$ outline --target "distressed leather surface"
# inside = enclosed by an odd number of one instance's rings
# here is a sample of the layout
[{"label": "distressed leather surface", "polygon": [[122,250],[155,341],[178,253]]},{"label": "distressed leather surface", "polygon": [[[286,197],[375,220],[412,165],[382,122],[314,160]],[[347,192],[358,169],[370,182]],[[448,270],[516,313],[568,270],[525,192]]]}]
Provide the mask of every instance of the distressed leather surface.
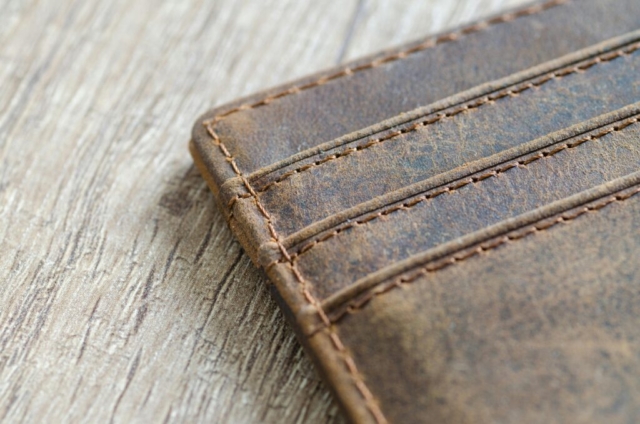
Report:
[{"label": "distressed leather surface", "polygon": [[[313,247],[297,258],[298,269],[313,285],[316,296],[323,299],[369,274],[415,254],[499,222],[511,218],[605,182],[621,177],[640,169],[640,125],[635,124],[624,129],[524,165],[520,164],[504,172],[475,183],[470,183],[454,191],[424,200],[422,196],[436,193],[442,186],[379,209],[357,218],[362,221],[379,213],[390,211],[384,218],[377,218],[344,230],[339,234]],[[603,131],[599,128],[574,137],[559,136],[557,142],[541,150],[504,163],[511,164],[526,161],[540,152],[550,152],[557,147],[581,141]],[[493,167],[478,174],[485,175],[497,168]],[[459,183],[460,179],[444,185],[450,187]],[[640,102],[633,110],[640,113]],[[634,114],[630,119],[637,120],[640,114]],[[406,206],[396,210],[399,204]]]},{"label": "distressed leather surface", "polygon": [[[613,111],[640,99],[640,89],[635,72],[640,72],[640,51],[595,65],[585,70],[549,80],[536,87],[483,104],[462,114],[454,115],[412,130],[413,126],[459,109],[458,105],[435,112],[383,133],[378,132],[357,141],[362,147],[402,128],[409,132],[380,142],[372,146],[292,176],[260,194],[261,201],[272,214],[274,224],[281,235],[288,236],[336,213],[371,199],[477,160],[484,158],[545,135],[583,122],[608,111]],[[560,72],[570,72],[575,66],[573,57],[556,64],[551,72],[541,72],[540,77],[523,79],[500,90],[492,90],[461,104],[472,105],[492,95],[496,96],[510,90],[521,89],[524,84],[541,81]],[[631,46],[626,42],[594,57],[598,59],[618,50],[640,47],[640,36]],[[327,202],[327,192],[331,192],[331,202]],[[241,201],[251,202],[250,197]],[[589,57],[587,64],[595,59]]]},{"label": "distressed leather surface", "polygon": [[640,195],[519,240],[420,278],[375,298],[340,322],[338,333],[354,355],[354,360],[366,374],[367,382],[390,422],[447,422],[466,423],[519,422],[536,423],[634,423],[640,416],[640,271]]},{"label": "distressed leather surface", "polygon": [[[466,34],[464,29],[433,37],[311,76],[217,108],[205,114],[199,121],[224,116],[216,125],[216,131],[233,154],[244,175],[260,174],[262,169],[275,166],[279,168],[294,155],[397,115],[434,102],[484,83],[496,80],[637,29],[640,25],[640,3],[635,0],[559,0],[559,5],[522,16],[511,14],[500,15],[505,21],[469,25],[471,32]],[[210,168],[219,186],[235,175],[224,162],[211,158],[217,166]],[[322,83],[325,79],[341,74],[346,69],[353,69],[352,74]],[[370,65],[377,58],[380,64],[362,71],[357,69]],[[406,52],[406,57],[399,60],[386,60]],[[202,126],[197,124],[195,142],[200,137]],[[537,2],[548,7],[557,2]],[[435,47],[412,51],[434,43]],[[200,146],[202,155],[206,156],[205,146]],[[273,99],[266,105],[262,104],[265,99]]]},{"label": "distressed leather surface", "polygon": [[351,420],[359,422],[634,422],[640,419],[638,347],[640,256],[640,76],[640,2],[628,0],[545,2],[370,58],[218,108],[202,117],[195,125],[190,151],[224,210],[232,229],[254,261],[273,281],[272,291]]}]

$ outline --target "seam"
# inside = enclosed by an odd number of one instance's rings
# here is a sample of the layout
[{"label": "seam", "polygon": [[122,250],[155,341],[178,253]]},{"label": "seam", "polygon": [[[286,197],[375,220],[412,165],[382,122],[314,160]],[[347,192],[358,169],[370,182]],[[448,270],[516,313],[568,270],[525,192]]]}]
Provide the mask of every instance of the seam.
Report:
[{"label": "seam", "polygon": [[334,324],[348,314],[355,314],[373,299],[390,291],[395,288],[401,288],[405,285],[410,284],[422,277],[462,262],[473,257],[497,248],[505,244],[513,243],[534,234],[538,234],[561,223],[568,223],[588,213],[597,212],[610,204],[623,202],[640,193],[640,186],[632,190],[624,189],[617,194],[611,195],[600,201],[587,206],[581,207],[571,213],[564,212],[555,217],[548,218],[526,227],[509,232],[502,236],[485,241],[471,248],[466,249],[461,252],[457,252],[423,266],[417,271],[408,276],[400,277],[369,291],[366,296],[359,298],[348,303],[346,307],[338,313],[332,316],[331,320]]},{"label": "seam", "polygon": [[[265,97],[258,101],[246,103],[221,113],[211,119],[203,121],[206,127],[209,123],[215,124],[236,113],[269,105],[275,100],[294,95],[313,88],[321,86],[331,81],[350,76],[359,72],[404,59],[412,55],[445,43],[458,41],[468,35],[480,32],[496,25],[513,21],[520,18],[536,14],[557,6],[567,3],[572,0],[551,0],[522,9],[505,13],[496,17],[481,21],[454,31],[430,38],[419,44],[392,54],[378,58],[363,64],[345,68],[338,72],[320,77],[315,81],[291,87],[287,89]],[[250,193],[234,197],[230,201],[231,207],[238,198],[246,198],[251,197]]]},{"label": "seam", "polygon": [[[630,126],[637,124],[640,120],[637,115],[632,118],[628,118],[607,126],[599,131],[594,132],[570,142],[551,146],[517,161],[512,161],[486,172],[467,177],[396,205],[347,224],[321,236],[306,244],[295,252],[291,254],[291,258],[295,261],[303,254],[309,251],[318,245],[337,236],[342,233],[354,227],[361,227],[371,222],[399,211],[406,211],[420,204],[442,195],[453,193],[468,185],[475,185],[485,180],[499,176],[514,168],[523,168],[538,160],[551,157],[565,150],[572,149],[590,141],[595,141],[609,134],[621,131]],[[279,262],[275,261],[270,266]]]},{"label": "seam", "polygon": [[551,0],[546,2],[528,7],[520,10],[512,11],[503,14],[462,28],[439,36],[434,38],[430,38],[419,44],[392,54],[378,58],[364,64],[346,68],[333,74],[323,76],[315,81],[292,87],[288,89],[266,97],[259,101],[252,103],[247,103],[222,113],[215,117],[218,121],[238,112],[268,105],[273,101],[291,95],[298,94],[303,91],[326,84],[328,82],[389,63],[406,58],[411,55],[434,47],[441,44],[457,41],[467,35],[479,32],[498,24],[509,22],[522,17],[533,15],[563,4],[571,0]]},{"label": "seam", "polygon": [[291,272],[297,281],[305,299],[311,306],[315,308],[328,334],[331,344],[343,361],[344,365],[351,376],[354,384],[362,397],[368,410],[378,424],[385,424],[387,421],[376,401],[372,393],[367,386],[353,359],[342,342],[333,324],[323,309],[320,303],[311,293],[307,282],[297,268],[296,264],[282,243],[280,238],[272,223],[270,215],[260,201],[259,197],[238,167],[236,161],[215,131],[212,125],[216,122],[216,118],[204,124],[207,131],[213,142],[219,149],[234,172],[241,180],[243,184],[254,200],[256,207],[264,219],[272,239],[277,245],[281,254],[281,261],[286,261]]},{"label": "seam", "polygon": [[[492,105],[498,100],[508,97],[516,97],[529,90],[538,88],[553,80],[559,80],[567,76],[577,73],[581,73],[600,63],[607,63],[621,57],[629,55],[640,49],[640,43],[635,43],[630,46],[626,46],[615,51],[605,53],[576,65],[543,75],[528,82],[515,84],[510,88],[501,90],[464,103],[437,113],[429,117],[400,130],[393,131],[381,137],[375,138],[359,145],[347,148],[324,158],[298,167],[283,174],[256,191],[258,193],[263,193],[295,175],[311,170],[333,161],[367,149],[409,133],[417,131],[428,126],[464,113],[476,110],[485,105]],[[251,194],[240,194],[232,198],[229,202],[230,207],[239,199],[251,197]]]},{"label": "seam", "polygon": [[[302,293],[307,301],[316,309],[320,318],[337,353],[341,356],[348,371],[351,375],[355,386],[363,398],[366,407],[378,423],[386,423],[387,421],[359,372],[354,361],[340,339],[335,328],[322,308],[320,303],[310,292],[307,282],[298,270],[295,262],[282,243],[273,225],[269,214],[262,204],[257,193],[240,170],[233,156],[215,131],[214,126],[222,120],[236,113],[246,110],[266,106],[275,100],[326,84],[331,81],[392,62],[403,59],[411,55],[444,43],[456,41],[467,35],[481,31],[494,25],[512,21],[518,18],[532,15],[565,3],[570,0],[552,0],[517,11],[507,13],[425,41],[415,46],[361,65],[346,68],[336,73],[321,77],[316,81],[292,87],[288,89],[266,97],[259,101],[252,103],[246,103],[225,112],[219,114],[203,123],[214,144],[218,147],[235,174],[240,178],[248,193],[241,196],[244,198],[253,197],[256,207],[265,220],[266,225],[273,240],[277,244],[282,256],[281,261],[285,258],[292,273],[300,285]],[[231,208],[239,196],[231,198],[228,206]],[[229,219],[233,219],[233,212],[230,208]]]}]

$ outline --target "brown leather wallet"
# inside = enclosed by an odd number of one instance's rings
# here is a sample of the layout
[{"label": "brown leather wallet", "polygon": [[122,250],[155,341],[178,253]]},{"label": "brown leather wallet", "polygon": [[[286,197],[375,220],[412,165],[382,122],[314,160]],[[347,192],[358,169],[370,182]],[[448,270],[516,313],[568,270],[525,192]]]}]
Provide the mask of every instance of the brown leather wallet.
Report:
[{"label": "brown leather wallet", "polygon": [[355,422],[631,422],[640,420],[640,237],[640,93],[640,3],[636,0],[556,0],[539,3],[358,61],[217,108],[197,120],[190,146],[195,161],[222,206],[230,226],[255,264],[264,269],[273,283],[272,291],[348,416]]}]

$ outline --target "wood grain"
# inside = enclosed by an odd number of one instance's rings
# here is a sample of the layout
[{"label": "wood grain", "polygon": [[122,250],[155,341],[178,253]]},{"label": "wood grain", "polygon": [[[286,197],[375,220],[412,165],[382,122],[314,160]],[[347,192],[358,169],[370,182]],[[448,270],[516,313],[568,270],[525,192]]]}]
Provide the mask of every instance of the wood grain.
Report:
[{"label": "wood grain", "polygon": [[0,4],[0,285],[0,420],[15,422],[341,422],[341,415],[265,288],[265,277],[254,268],[232,237],[201,177],[195,170],[186,148],[192,123],[206,109],[239,96],[512,6],[524,3],[520,0],[403,1],[365,0],[302,2],[294,0],[242,1],[72,1],[7,0]]}]

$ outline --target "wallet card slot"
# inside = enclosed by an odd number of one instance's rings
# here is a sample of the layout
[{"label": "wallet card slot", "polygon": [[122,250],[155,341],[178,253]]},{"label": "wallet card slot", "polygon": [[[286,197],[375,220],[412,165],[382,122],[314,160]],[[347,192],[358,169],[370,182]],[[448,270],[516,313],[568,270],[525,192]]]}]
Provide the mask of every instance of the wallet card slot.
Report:
[{"label": "wallet card slot", "polygon": [[355,282],[350,286],[332,295],[323,302],[323,308],[334,323],[339,321],[344,315],[362,307],[376,296],[380,296],[392,289],[407,284],[412,284],[422,276],[440,271],[508,244],[514,243],[524,238],[549,229],[560,224],[567,224],[587,214],[596,212],[612,204],[624,202],[640,193],[640,170],[628,175],[530,211],[422,252],[370,274]]},{"label": "wallet card slot", "polygon": [[410,282],[387,287],[387,291],[352,309],[333,325],[390,422],[409,422],[418,416],[427,422],[536,422],[555,423],[574,422],[627,423],[636,421],[640,375],[640,294],[640,196],[622,192],[619,199],[565,223],[557,224],[435,272],[420,274]]},{"label": "wallet card slot", "polygon": [[621,123],[632,121],[640,114],[640,101],[620,109],[531,141],[491,156],[475,161],[425,180],[379,197],[346,210],[306,227],[283,240],[283,244],[291,251],[294,257],[313,248],[316,244],[372,219],[377,219],[399,210],[418,199],[425,201],[444,194],[453,192],[469,184],[479,184],[489,178],[495,178],[515,167],[527,165],[536,160],[547,157],[543,152],[559,153],[556,147],[566,145],[572,140],[583,139],[596,132],[605,131]]},{"label": "wallet card slot", "polygon": [[632,32],[567,55],[506,77],[482,84],[420,108],[410,111],[342,136],[336,139],[292,156],[282,161],[260,169],[248,176],[257,193],[261,193],[273,188],[279,183],[332,161],[338,160],[356,152],[368,149],[382,142],[388,142],[403,134],[412,131],[426,123],[430,125],[444,119],[450,118],[460,113],[490,104],[487,97],[497,97],[513,91],[519,92],[522,85],[566,68],[579,65],[604,53],[616,50],[640,41],[640,30]]},{"label": "wallet card slot", "polygon": [[[300,272],[312,282],[322,282],[313,286],[316,294],[321,300],[347,287],[353,282],[403,259],[543,206],[632,173],[640,168],[640,126],[636,115],[580,135],[570,138],[488,170],[456,182],[457,188],[439,187],[426,193],[367,215],[340,231],[321,234],[311,241],[290,250]],[[479,179],[477,175],[492,175]]]},{"label": "wallet card slot", "polygon": [[[241,171],[246,175],[336,138],[421,106],[429,104],[480,84],[501,78],[586,47],[637,29],[640,6],[635,0],[604,1],[600,0],[551,1],[535,4],[527,8],[506,13],[500,16],[348,64],[238,101],[216,109],[203,116],[194,129],[194,139],[204,155],[208,147],[200,141],[210,139],[202,131],[204,121],[213,121],[216,133],[236,160]],[[223,161],[217,161],[215,180],[220,184],[235,176]],[[430,84],[422,83],[427,77]]]},{"label": "wallet card slot", "polygon": [[288,236],[314,223],[359,204],[479,159],[490,156],[547,134],[593,118],[603,111],[614,110],[640,101],[640,87],[634,79],[640,69],[640,43],[634,42],[591,58],[522,83],[458,108],[448,114],[437,114],[405,131],[398,131],[391,142],[379,142],[375,146],[332,161],[279,183],[269,190],[258,194],[264,207],[270,211],[274,225],[279,234]]}]

